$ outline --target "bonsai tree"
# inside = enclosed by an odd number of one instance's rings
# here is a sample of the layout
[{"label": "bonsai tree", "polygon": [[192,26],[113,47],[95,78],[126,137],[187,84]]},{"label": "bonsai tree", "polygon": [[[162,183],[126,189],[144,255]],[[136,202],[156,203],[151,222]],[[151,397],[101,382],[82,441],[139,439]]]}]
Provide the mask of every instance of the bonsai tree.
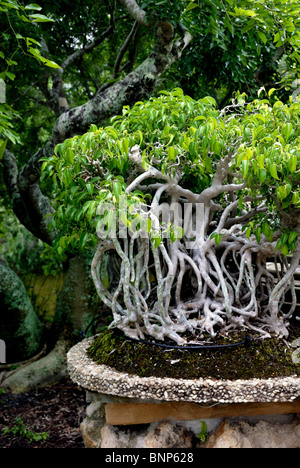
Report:
[{"label": "bonsai tree", "polygon": [[[43,162],[42,180],[54,199],[55,211],[53,227],[57,232],[56,247],[59,253],[66,251],[75,252],[89,248],[95,250],[92,266],[92,276],[100,298],[112,310],[113,318],[110,327],[116,327],[132,338],[162,340],[169,339],[179,345],[201,341],[207,333],[212,336],[237,329],[252,330],[264,338],[275,334],[279,337],[287,336],[289,321],[296,310],[296,295],[293,277],[300,260],[300,191],[299,187],[300,137],[300,103],[291,100],[287,105],[275,98],[273,88],[265,98],[248,104],[244,95],[237,95],[233,104],[219,112],[213,98],[209,97],[196,101],[184,94],[180,88],[170,92],[162,91],[159,96],[123,109],[123,114],[111,119],[108,126],[101,128],[92,125],[88,133],[66,140],[57,146],[54,155]],[[282,308],[287,296],[290,307]],[[274,265],[274,272],[268,267],[272,261]],[[113,278],[107,276],[113,271]]]}]

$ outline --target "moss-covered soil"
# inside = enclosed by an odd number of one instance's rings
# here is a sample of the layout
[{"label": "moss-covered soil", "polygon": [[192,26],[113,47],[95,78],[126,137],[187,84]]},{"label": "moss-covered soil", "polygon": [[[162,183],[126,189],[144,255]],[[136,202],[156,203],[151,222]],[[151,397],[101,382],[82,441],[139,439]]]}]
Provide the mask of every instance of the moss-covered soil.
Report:
[{"label": "moss-covered soil", "polygon": [[[275,338],[262,340],[252,335],[249,346],[241,346],[210,350],[188,350],[166,349],[157,346],[133,342],[129,340],[118,330],[107,330],[97,336],[88,350],[88,356],[98,363],[107,365],[119,371],[146,377],[150,376],[192,379],[209,377],[215,379],[230,379],[271,378],[295,375],[300,376],[300,366],[293,363],[291,356],[294,349],[289,345],[294,340],[300,337],[300,322],[295,321],[289,326],[290,333],[287,340],[279,340]],[[246,333],[234,333],[227,337],[217,337],[213,344],[224,344],[237,343],[245,340]]]}]

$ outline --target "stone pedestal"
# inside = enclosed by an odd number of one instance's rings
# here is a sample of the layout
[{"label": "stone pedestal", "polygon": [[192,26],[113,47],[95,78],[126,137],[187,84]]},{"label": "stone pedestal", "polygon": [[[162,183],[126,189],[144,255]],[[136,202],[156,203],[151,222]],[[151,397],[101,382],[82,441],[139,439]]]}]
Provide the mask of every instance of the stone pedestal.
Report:
[{"label": "stone pedestal", "polygon": [[88,358],[86,351],[94,338],[81,341],[68,352],[68,368],[71,379],[87,391],[87,412],[81,428],[86,447],[93,448],[274,448],[300,448],[300,378],[296,376],[292,377],[262,380],[258,379],[231,381],[227,380],[201,379],[193,380],[149,377],[140,377],[118,372],[111,368],[97,364]]}]

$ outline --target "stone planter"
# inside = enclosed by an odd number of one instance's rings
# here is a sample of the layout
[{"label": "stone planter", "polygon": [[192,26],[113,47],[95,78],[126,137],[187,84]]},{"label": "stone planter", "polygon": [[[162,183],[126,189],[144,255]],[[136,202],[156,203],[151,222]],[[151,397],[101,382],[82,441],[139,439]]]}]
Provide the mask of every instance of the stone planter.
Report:
[{"label": "stone planter", "polygon": [[[244,425],[249,425],[249,431],[253,427],[246,418],[255,419],[256,423],[266,425],[266,436],[265,443],[271,446],[275,444],[285,447],[300,447],[300,422],[295,415],[300,412],[300,378],[296,376],[283,378],[239,380],[189,379],[180,379],[149,377],[141,377],[118,372],[109,367],[97,364],[88,357],[86,351],[94,339],[90,338],[75,345],[68,353],[68,368],[71,379],[86,390],[88,403],[87,416],[82,425],[83,436],[87,447],[112,448],[124,447],[189,448],[197,446],[209,447],[214,439],[213,446],[223,445],[252,446],[263,443],[263,434],[256,440],[253,434],[246,437],[246,441],[240,441],[236,432],[246,434],[245,427],[238,429],[242,416]],[[204,445],[194,436],[203,429],[203,420],[206,425],[208,438]],[[223,440],[226,426],[235,442],[219,442]],[[136,429],[136,424],[141,424],[141,432]],[[237,418],[239,422],[232,426],[232,421]],[[272,441],[272,432],[276,442]],[[215,437],[221,431],[220,437]]]}]

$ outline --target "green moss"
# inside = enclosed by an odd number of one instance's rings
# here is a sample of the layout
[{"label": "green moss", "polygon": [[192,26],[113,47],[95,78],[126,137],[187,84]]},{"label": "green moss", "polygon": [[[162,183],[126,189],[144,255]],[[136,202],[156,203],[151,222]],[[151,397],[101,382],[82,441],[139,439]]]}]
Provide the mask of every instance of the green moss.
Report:
[{"label": "green moss", "polygon": [[[252,339],[249,347],[242,346],[212,350],[170,350],[155,346],[130,341],[117,330],[107,330],[96,338],[88,350],[89,357],[99,364],[104,364],[114,368],[119,371],[146,377],[150,376],[195,379],[202,377],[208,377],[218,379],[231,379],[270,378],[294,375],[300,375],[300,366],[293,363],[291,356],[293,349],[287,345],[300,336],[300,323],[296,322],[290,326],[290,334],[288,342],[274,338],[265,340]],[[231,336],[230,341],[227,337],[227,343],[243,341],[246,336],[236,333]],[[216,344],[227,344],[221,337],[216,340]]]}]

